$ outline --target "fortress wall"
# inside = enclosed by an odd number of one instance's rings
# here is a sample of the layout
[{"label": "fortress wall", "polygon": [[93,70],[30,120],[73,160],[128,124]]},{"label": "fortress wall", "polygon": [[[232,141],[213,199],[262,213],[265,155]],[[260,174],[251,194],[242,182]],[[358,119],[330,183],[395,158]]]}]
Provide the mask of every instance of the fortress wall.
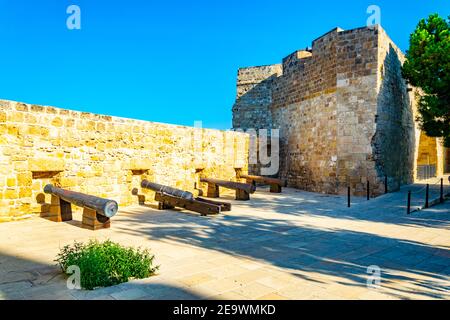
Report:
[{"label": "fortress wall", "polygon": [[273,92],[273,109],[284,107],[316,97],[322,94],[334,93],[336,86],[336,51],[335,46],[339,28],[334,30],[315,40],[312,47],[312,52],[301,50],[297,51],[283,59],[283,74],[276,80]]},{"label": "fortress wall", "polygon": [[272,92],[274,80],[281,74],[282,69],[280,64],[272,65],[244,68],[238,69],[237,84],[237,92],[236,101],[233,107],[233,127],[245,129],[268,129],[272,128],[272,120],[269,108],[272,103]]},{"label": "fortress wall", "polygon": [[[272,102],[270,106],[272,127],[280,129],[280,177],[288,180],[289,185],[306,190],[329,193],[343,193],[350,183],[354,194],[364,194],[367,180],[371,182],[376,195],[382,188],[379,182],[385,182],[376,164],[378,145],[372,141],[377,129],[376,122],[378,103],[377,81],[378,69],[378,27],[372,28],[363,27],[346,31],[336,28],[313,41],[312,50],[299,50],[284,58],[282,64],[282,74],[272,81]],[[379,152],[386,152],[384,146]],[[242,92],[241,101],[246,94]],[[253,121],[258,122],[256,115]]]},{"label": "fortress wall", "polygon": [[336,95],[336,40],[338,36],[338,29],[335,29],[314,41],[311,52],[302,50],[294,53],[283,59],[283,75],[276,80],[273,96],[272,114],[273,126],[280,129],[280,177],[287,180],[289,185],[306,190],[320,192],[333,193],[337,191],[336,180],[337,148]]},{"label": "fortress wall", "polygon": [[[269,123],[266,119],[271,118],[272,128],[280,128],[280,177],[287,179],[290,186],[312,191],[331,193],[344,193],[350,184],[353,194],[364,195],[369,181],[372,197],[385,192],[385,176],[388,176],[388,190],[396,190],[400,185],[413,182],[417,175],[417,162],[423,165],[425,153],[427,164],[436,165],[438,176],[444,171],[444,149],[438,139],[428,138],[431,144],[420,138],[420,128],[415,120],[417,113],[416,88],[409,88],[401,74],[401,66],[404,60],[404,55],[380,26],[351,29],[346,31],[337,28],[313,41],[312,50],[298,50],[282,60],[282,72],[275,78],[271,78],[271,89],[264,92],[273,94],[269,107],[270,115],[266,115],[266,107],[261,122],[258,113],[250,112],[253,127]],[[244,101],[247,95],[245,91],[240,91],[239,100]],[[238,128],[247,122],[233,122],[234,127]],[[243,104],[239,112],[245,113]]]},{"label": "fortress wall", "polygon": [[288,185],[309,191],[336,193],[336,163],[337,159],[336,148],[336,98],[335,93],[322,95],[281,108],[273,109],[274,128],[280,128],[280,171],[279,176],[288,181]]},{"label": "fortress wall", "polygon": [[418,156],[417,150],[420,143],[420,129],[415,119],[417,114],[416,89],[408,91],[408,86],[401,73],[401,66],[405,59],[404,55],[401,51],[393,42],[382,28],[379,28],[378,46],[377,111],[376,133],[372,144],[377,173],[382,177],[387,174],[389,190],[395,189],[404,184],[414,182],[414,173]]},{"label": "fortress wall", "polygon": [[[245,130],[253,129],[257,131],[260,129],[270,129],[273,127],[272,122],[272,115],[270,109],[272,102],[272,92],[274,83],[279,75],[283,72],[281,64],[270,65],[245,68],[238,69],[237,82],[237,90],[236,101],[232,108],[233,122],[233,127]],[[261,164],[257,163],[248,164],[248,169],[249,173],[259,175],[261,171]],[[258,144],[255,140],[253,143]]]},{"label": "fortress wall", "polygon": [[377,92],[378,28],[370,28],[364,27],[340,32],[337,44],[337,59],[338,63],[337,70],[337,134],[338,176],[339,192],[344,193],[350,184],[353,194],[360,195],[365,195],[367,179],[370,183],[374,194],[378,193],[382,190],[379,178],[375,168],[374,155],[372,145],[372,139],[376,133]]},{"label": "fortress wall", "polygon": [[[272,100],[270,105],[272,128],[280,128],[280,177],[287,179],[290,186],[312,191],[331,193],[339,193],[351,180],[354,190],[361,191],[368,175],[377,176],[374,172],[375,165],[372,158],[371,139],[375,131],[374,120],[376,111],[377,31],[362,28],[346,31],[336,28],[313,41],[312,50],[299,50],[284,58],[282,64],[282,73],[275,78],[271,77],[271,88]],[[261,123],[267,123],[264,119],[259,123],[258,114],[251,113],[255,128]],[[243,101],[247,95],[245,91],[239,91],[241,84],[238,82],[239,100]],[[240,123],[235,122],[233,127],[238,128]]]},{"label": "fortress wall", "polygon": [[[141,179],[146,178],[156,182],[191,191],[196,193],[195,187],[201,170],[206,175],[227,180],[235,178],[235,167],[247,168],[248,148],[248,135],[236,132],[201,129],[121,118],[0,100],[0,221],[11,221],[47,211],[51,197],[43,194],[43,187],[48,183],[72,190],[113,199],[123,206],[137,203],[137,197],[130,194],[133,187],[140,187]],[[153,192],[141,191],[149,200],[153,200]],[[197,185],[206,191],[206,185]]]}]

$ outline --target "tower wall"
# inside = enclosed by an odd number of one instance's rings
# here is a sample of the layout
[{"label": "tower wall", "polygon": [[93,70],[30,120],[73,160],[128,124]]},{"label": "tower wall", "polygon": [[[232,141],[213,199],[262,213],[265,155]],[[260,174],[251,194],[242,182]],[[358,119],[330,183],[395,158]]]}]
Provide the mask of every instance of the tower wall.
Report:
[{"label": "tower wall", "polygon": [[[290,186],[311,191],[330,193],[343,193],[350,185],[354,194],[365,195],[367,182],[371,185],[372,196],[384,193],[384,182],[387,175],[390,191],[414,180],[420,130],[414,119],[417,113],[414,88],[409,89],[401,74],[401,66],[405,57],[380,26],[374,26],[348,30],[334,29],[313,41],[311,50],[297,51],[283,59],[280,72],[272,72],[267,80],[270,85],[267,90],[254,92],[264,93],[264,112],[261,106],[258,112],[265,115],[259,117],[257,112],[251,112],[251,121],[237,121],[233,123],[235,128],[247,129],[249,123],[255,128],[269,126],[280,129],[280,168],[278,176],[287,180]],[[247,99],[240,81],[238,87],[238,103]],[[246,105],[241,103],[239,113],[245,113]],[[259,77],[259,84],[267,81]],[[241,114],[234,114],[237,119]]]}]

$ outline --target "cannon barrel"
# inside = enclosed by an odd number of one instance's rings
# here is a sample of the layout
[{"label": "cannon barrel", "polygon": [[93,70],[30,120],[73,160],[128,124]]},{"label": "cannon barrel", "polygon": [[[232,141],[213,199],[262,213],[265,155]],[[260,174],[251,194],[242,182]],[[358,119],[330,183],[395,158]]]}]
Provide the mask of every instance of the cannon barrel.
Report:
[{"label": "cannon barrel", "polygon": [[277,184],[283,187],[286,187],[287,184],[285,180],[274,178],[266,177],[262,176],[258,176],[241,174],[240,177],[241,178],[255,181],[260,183],[271,184]]},{"label": "cannon barrel", "polygon": [[49,184],[44,187],[44,192],[58,197],[68,202],[81,207],[90,209],[95,211],[99,214],[108,218],[113,217],[117,213],[118,209],[118,205],[116,201],[102,198],[77,192],[67,190],[56,187],[50,184]]},{"label": "cannon barrel", "polygon": [[201,182],[217,184],[215,185],[220,186],[231,189],[238,190],[238,189],[246,191],[248,193],[253,193],[257,190],[255,186],[250,184],[237,182],[222,180],[210,178],[201,178],[200,180]]},{"label": "cannon barrel", "polygon": [[151,182],[147,180],[143,180],[141,183],[141,187],[143,188],[150,189],[156,192],[164,193],[170,195],[188,200],[194,200],[194,195],[190,192],[178,189],[163,185]]}]

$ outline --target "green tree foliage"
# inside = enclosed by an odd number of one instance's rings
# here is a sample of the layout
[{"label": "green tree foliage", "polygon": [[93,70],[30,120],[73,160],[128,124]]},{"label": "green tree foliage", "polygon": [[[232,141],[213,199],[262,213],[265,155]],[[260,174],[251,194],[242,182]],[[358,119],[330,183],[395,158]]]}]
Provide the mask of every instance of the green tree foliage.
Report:
[{"label": "green tree foliage", "polygon": [[402,68],[403,75],[411,85],[421,88],[423,93],[419,99],[418,109],[420,114],[419,119],[422,128],[428,136],[435,137],[443,137],[445,146],[450,147],[450,17],[446,19],[441,17],[437,14],[433,14],[426,19],[422,19],[417,26],[414,32],[410,36],[410,47],[406,54],[406,60]]}]

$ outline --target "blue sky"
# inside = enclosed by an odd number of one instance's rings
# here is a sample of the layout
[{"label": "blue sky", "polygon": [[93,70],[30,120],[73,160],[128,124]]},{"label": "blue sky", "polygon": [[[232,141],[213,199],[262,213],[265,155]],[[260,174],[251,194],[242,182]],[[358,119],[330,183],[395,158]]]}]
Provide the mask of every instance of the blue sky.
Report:
[{"label": "blue sky", "polygon": [[[225,129],[231,127],[231,108],[236,94],[235,81],[238,67],[279,63],[283,57],[298,49],[311,45],[311,41],[337,26],[346,29],[365,26],[368,15],[365,10],[373,3],[381,8],[381,24],[393,40],[405,51],[408,45],[408,39],[419,19],[436,12],[444,16],[450,15],[450,0],[368,1],[363,0],[345,1],[305,1],[299,0],[247,1],[243,0],[177,1],[131,0],[124,1],[88,0],[29,1],[19,0],[0,0],[0,98],[139,119],[187,125],[193,125],[195,120],[202,120],[204,127]],[[66,27],[67,7],[74,4],[81,8],[81,30],[70,30]]]}]

